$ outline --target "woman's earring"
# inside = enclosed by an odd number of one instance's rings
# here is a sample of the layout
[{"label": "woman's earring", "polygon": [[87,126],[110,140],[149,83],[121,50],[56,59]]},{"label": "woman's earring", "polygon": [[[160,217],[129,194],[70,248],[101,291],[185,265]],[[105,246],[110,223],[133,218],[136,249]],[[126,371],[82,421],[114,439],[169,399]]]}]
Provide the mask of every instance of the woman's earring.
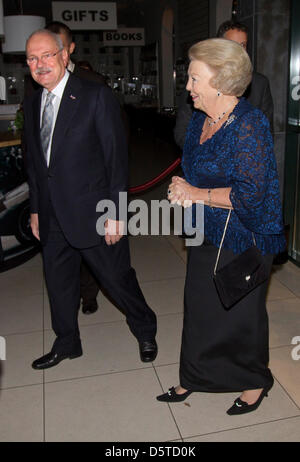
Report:
[{"label": "woman's earring", "polygon": [[218,91],[217,95],[218,97],[221,96],[221,92]]}]

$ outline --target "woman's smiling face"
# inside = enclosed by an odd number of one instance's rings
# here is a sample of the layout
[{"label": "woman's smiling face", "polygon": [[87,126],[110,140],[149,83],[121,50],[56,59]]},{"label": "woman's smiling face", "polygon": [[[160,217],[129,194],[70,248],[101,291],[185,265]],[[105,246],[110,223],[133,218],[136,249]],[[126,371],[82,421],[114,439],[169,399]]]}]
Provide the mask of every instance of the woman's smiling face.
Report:
[{"label": "woman's smiling face", "polygon": [[203,62],[196,60],[192,60],[189,65],[188,74],[188,82],[186,88],[190,93],[194,104],[194,107],[208,113],[210,112],[210,108],[213,108],[215,104],[218,97],[217,95],[218,91],[209,84],[214,75],[211,69]]}]

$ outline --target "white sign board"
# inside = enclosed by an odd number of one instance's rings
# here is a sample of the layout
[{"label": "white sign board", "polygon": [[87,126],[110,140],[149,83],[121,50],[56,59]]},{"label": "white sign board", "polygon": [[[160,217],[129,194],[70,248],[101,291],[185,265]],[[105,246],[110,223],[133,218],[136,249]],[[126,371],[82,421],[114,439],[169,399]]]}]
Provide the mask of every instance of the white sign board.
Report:
[{"label": "white sign board", "polygon": [[103,45],[108,46],[145,46],[145,33],[144,28],[123,28],[115,31],[103,32]]},{"label": "white sign board", "polygon": [[52,1],[52,11],[53,21],[59,21],[64,23],[72,30],[109,30],[117,28],[117,20],[116,3],[100,2],[60,2]]}]

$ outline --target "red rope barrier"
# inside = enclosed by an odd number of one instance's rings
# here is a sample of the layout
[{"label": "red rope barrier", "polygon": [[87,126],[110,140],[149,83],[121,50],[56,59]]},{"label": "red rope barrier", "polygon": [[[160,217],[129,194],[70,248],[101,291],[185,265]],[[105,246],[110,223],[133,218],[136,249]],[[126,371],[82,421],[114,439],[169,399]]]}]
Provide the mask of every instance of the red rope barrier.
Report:
[{"label": "red rope barrier", "polygon": [[181,158],[179,158],[175,161],[167,168],[160,174],[151,180],[141,185],[129,188],[129,194],[133,194],[135,193],[142,192],[150,188],[168,176],[181,162]]}]

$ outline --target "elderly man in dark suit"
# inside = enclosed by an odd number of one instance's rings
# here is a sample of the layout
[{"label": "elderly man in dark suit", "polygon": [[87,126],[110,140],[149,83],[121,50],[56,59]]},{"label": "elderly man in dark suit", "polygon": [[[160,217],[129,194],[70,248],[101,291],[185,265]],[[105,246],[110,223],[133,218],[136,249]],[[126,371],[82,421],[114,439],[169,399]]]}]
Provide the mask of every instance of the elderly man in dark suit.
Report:
[{"label": "elderly man in dark suit", "polygon": [[[105,84],[105,78],[100,74],[91,70],[83,69],[79,64],[72,61],[71,56],[74,52],[76,45],[73,39],[71,29],[65,24],[58,21],[53,21],[47,24],[46,29],[51,31],[56,34],[58,34],[62,42],[62,44],[68,56],[67,67],[68,71],[81,78],[96,82],[100,84]],[[80,276],[80,293],[82,301],[82,312],[85,314],[91,314],[98,310],[97,296],[99,292],[99,285],[89,268],[83,260],[82,262]],[[25,83],[25,97],[30,96],[33,92],[39,88],[39,84],[29,75],[24,77]]]},{"label": "elderly man in dark suit", "polygon": [[[273,102],[268,79],[263,74],[253,71],[252,80],[244,95],[252,105],[263,111],[269,120],[271,132],[273,130]],[[193,106],[187,91],[185,90],[181,95],[174,133],[176,143],[183,149],[187,127],[192,116]],[[217,37],[221,37],[235,41],[240,44],[243,48],[247,49],[248,37],[248,29],[246,25],[233,21],[226,21],[220,25],[217,33]]]},{"label": "elderly man in dark suit", "polygon": [[[73,42],[72,32],[66,24],[58,21],[52,21],[46,25],[46,29],[51,31],[56,34],[58,34],[68,55],[67,69],[75,75],[81,78],[96,82],[101,84],[105,84],[105,78],[100,74],[92,70],[84,69],[78,63],[74,63],[71,58],[71,56],[74,52],[76,45],[74,41]],[[82,262],[80,276],[80,293],[82,300],[82,312],[85,314],[90,314],[98,310],[97,296],[99,292],[99,285],[89,268],[83,260]]]},{"label": "elderly man in dark suit", "polygon": [[54,366],[64,359],[81,356],[82,350],[78,322],[80,264],[82,257],[86,260],[99,281],[125,314],[128,325],[138,341],[141,360],[145,362],[154,360],[157,354],[156,333],[156,316],[146,303],[137,281],[134,270],[131,266],[127,235],[122,237],[121,222],[112,218],[107,220],[105,236],[97,232],[96,223],[99,216],[95,210],[99,201],[110,199],[118,211],[119,193],[127,190],[127,145],[119,107],[109,88],[77,77],[66,70],[68,55],[58,35],[46,30],[39,30],[30,36],[26,45],[27,62],[32,76],[43,88],[24,100],[25,132],[27,151],[26,155],[31,209],[31,226],[34,236],[41,241],[45,275],[49,295],[53,329],[57,337],[50,352],[33,362],[33,369],[44,369]]}]

